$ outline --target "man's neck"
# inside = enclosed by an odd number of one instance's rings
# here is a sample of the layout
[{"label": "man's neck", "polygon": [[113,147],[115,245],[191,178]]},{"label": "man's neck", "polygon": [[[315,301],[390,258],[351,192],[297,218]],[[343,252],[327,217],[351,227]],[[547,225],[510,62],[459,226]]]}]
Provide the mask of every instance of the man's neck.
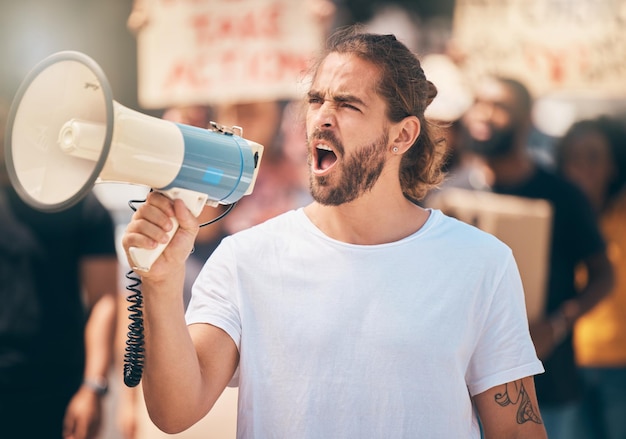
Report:
[{"label": "man's neck", "polygon": [[311,221],[323,232],[329,237],[347,243],[363,245],[373,245],[398,241],[414,233],[421,228],[428,218],[429,214],[426,210],[418,206],[407,199],[401,194],[395,196],[388,196],[383,199],[378,199],[373,193],[369,193],[352,202],[337,206],[325,206],[315,202],[305,208],[305,212]]}]

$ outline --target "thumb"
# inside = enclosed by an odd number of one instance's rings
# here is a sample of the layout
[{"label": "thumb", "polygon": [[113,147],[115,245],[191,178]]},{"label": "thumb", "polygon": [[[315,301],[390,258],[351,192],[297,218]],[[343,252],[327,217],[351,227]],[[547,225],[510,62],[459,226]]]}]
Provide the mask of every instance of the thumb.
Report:
[{"label": "thumb", "polygon": [[199,229],[199,221],[197,217],[193,215],[193,214],[181,199],[175,199],[174,202],[174,210],[176,218],[179,224],[179,228],[191,234],[194,238],[197,233]]},{"label": "thumb", "polygon": [[194,242],[199,230],[199,220],[195,217],[182,200],[176,199],[174,202],[174,208],[175,218],[178,223],[178,229],[172,238],[172,239],[166,248],[175,258],[182,257],[186,258],[193,248]]}]

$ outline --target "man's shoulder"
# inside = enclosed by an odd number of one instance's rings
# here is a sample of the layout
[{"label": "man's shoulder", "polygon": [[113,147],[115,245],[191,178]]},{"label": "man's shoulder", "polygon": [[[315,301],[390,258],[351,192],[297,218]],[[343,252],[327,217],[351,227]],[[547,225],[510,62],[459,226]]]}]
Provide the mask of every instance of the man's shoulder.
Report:
[{"label": "man's shoulder", "polygon": [[482,248],[494,250],[499,249],[506,251],[507,245],[502,242],[496,235],[479,227],[479,224],[473,224],[465,219],[459,218],[441,211],[437,210],[433,211],[436,216],[436,226],[439,234],[445,237],[445,242],[456,246]]},{"label": "man's shoulder", "polygon": [[239,238],[244,239],[253,235],[259,235],[287,232],[295,223],[299,221],[299,210],[291,210],[286,212],[279,214],[260,223],[247,228],[243,229],[231,234],[229,237]]}]

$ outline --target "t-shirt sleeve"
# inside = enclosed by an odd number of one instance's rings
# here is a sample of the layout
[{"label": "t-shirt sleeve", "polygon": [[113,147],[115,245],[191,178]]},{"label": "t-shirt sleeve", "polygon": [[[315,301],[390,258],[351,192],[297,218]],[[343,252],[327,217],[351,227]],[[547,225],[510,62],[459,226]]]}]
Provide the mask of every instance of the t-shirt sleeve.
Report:
[{"label": "t-shirt sleeve", "polygon": [[226,237],[211,255],[200,272],[192,288],[192,296],[186,312],[186,321],[188,325],[199,323],[206,323],[218,327],[226,332],[233,340],[239,350],[241,338],[241,322],[237,297],[237,284],[236,267],[234,254],[229,246],[230,238]]},{"label": "t-shirt sleeve", "polygon": [[496,286],[476,348],[470,360],[466,378],[471,396],[484,392],[492,387],[544,372],[543,366],[538,358],[530,336],[521,279],[513,254],[509,253],[500,282]]}]

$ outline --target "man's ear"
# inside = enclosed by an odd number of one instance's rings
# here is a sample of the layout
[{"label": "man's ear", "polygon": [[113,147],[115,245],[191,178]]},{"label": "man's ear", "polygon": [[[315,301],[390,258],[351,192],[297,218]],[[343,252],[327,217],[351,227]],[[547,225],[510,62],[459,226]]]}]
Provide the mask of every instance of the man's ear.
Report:
[{"label": "man's ear", "polygon": [[408,150],[416,141],[421,131],[421,121],[415,116],[408,116],[396,124],[393,129],[392,128],[390,143],[394,145],[393,153],[402,154]]}]

